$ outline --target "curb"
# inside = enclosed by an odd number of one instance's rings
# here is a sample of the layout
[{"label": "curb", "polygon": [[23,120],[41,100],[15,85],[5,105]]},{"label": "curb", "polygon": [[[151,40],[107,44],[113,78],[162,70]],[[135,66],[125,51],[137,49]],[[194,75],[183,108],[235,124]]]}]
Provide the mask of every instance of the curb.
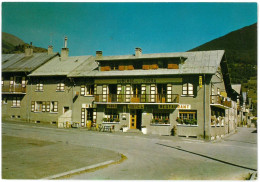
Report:
[{"label": "curb", "polygon": [[257,180],[257,170],[255,173],[254,171],[251,175],[249,180]]},{"label": "curb", "polygon": [[87,170],[99,167],[105,165],[107,165],[116,161],[112,160],[109,160],[111,161],[108,161],[100,163],[93,165],[88,166],[81,168],[69,171],[62,173],[61,173],[54,175],[53,175],[42,179],[53,179],[62,177],[68,175],[76,173]]},{"label": "curb", "polygon": [[53,179],[59,179],[69,177],[73,175],[79,174],[90,171],[93,171],[104,168],[110,166],[108,165],[118,164],[122,162],[128,158],[122,154],[121,155],[121,159],[116,161],[114,160],[107,161],[100,163],[92,165],[77,169],[58,174],[43,178],[41,179],[50,179],[48,180]]}]

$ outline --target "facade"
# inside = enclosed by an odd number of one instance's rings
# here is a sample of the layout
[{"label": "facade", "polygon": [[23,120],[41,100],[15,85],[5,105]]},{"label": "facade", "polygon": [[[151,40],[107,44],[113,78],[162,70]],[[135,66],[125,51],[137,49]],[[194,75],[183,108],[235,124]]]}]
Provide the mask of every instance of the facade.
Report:
[{"label": "facade", "polygon": [[[66,77],[69,73],[78,67],[88,65],[88,68],[85,70],[90,70],[96,67],[96,63],[93,60],[92,56],[79,56],[69,57],[69,50],[66,46],[66,39],[65,41],[65,48],[62,48],[62,52],[60,57],[56,57],[30,74],[30,83],[28,86],[28,92],[30,107],[29,105],[30,110],[29,115],[30,121],[35,122],[49,122],[53,124],[58,124],[59,127],[64,127],[68,121],[71,125],[73,120],[75,124],[80,120],[75,113],[81,113],[81,107],[78,106],[80,102],[84,102],[86,104],[92,104],[93,93],[91,97],[79,97],[82,84],[90,82],[84,78],[82,79],[76,80]],[[90,61],[91,62],[95,63],[94,66],[89,66]],[[82,123],[81,127],[86,127],[86,123]],[[86,92],[87,96],[91,94]]]},{"label": "facade", "polygon": [[12,119],[18,119],[27,120],[28,118],[27,104],[29,99],[28,94],[28,75],[33,71],[53,58],[58,57],[59,53],[53,53],[51,45],[48,49],[48,52],[44,53],[34,53],[31,45],[25,48],[25,53],[21,54],[6,54],[2,55],[2,118]]},{"label": "facade", "polygon": [[[96,108],[96,124],[111,125],[115,130],[119,130],[123,127],[128,127],[129,131],[139,129],[146,128],[148,133],[164,135],[170,135],[174,133],[179,136],[203,138],[208,139],[214,139],[234,131],[236,127],[236,102],[231,99],[233,92],[227,72],[226,61],[224,55],[224,51],[210,51],[156,54],[143,54],[141,49],[137,47],[135,55],[119,56],[103,56],[101,51],[97,51],[96,58],[99,68],[91,71],[84,71],[84,67],[77,75],[72,72],[67,76],[75,79],[83,77],[88,78],[94,78],[94,97],[93,107]],[[82,122],[86,118],[82,112]],[[233,117],[229,117],[232,112]]]},{"label": "facade", "polygon": [[[45,122],[56,124],[60,127],[65,127],[69,125],[80,127],[86,127],[90,122],[92,127],[107,126],[119,131],[125,129],[129,132],[137,132],[143,130],[150,134],[169,135],[176,135],[182,137],[192,137],[213,140],[235,131],[238,123],[237,112],[237,96],[231,87],[224,50],[173,53],[143,54],[141,48],[136,48],[134,55],[114,56],[103,56],[101,51],[97,51],[95,56],[78,56],[70,57],[66,38],[65,44],[61,51],[61,55],[55,54],[46,54],[43,60],[27,72],[21,82],[21,88],[27,88],[18,93],[12,93],[12,103],[19,103],[18,111],[9,111],[9,105],[3,102],[5,97],[11,93],[5,93],[6,82],[11,83],[11,81],[2,81],[2,117],[15,117],[32,122]],[[6,68],[11,68],[7,66],[2,69],[3,78],[7,77]],[[21,102],[14,101],[21,96]],[[5,61],[9,55],[3,55]],[[31,60],[36,54],[26,59]],[[20,64],[15,68],[22,68]],[[25,72],[21,69],[21,75]]]}]

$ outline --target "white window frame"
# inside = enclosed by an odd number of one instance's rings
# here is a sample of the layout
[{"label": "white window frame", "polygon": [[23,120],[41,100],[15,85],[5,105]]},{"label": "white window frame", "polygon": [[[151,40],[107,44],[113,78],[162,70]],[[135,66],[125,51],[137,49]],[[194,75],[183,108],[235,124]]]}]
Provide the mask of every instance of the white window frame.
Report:
[{"label": "white window frame", "polygon": [[38,83],[37,85],[36,83],[36,90],[34,90],[40,92],[44,91],[43,88],[43,84],[42,83]]},{"label": "white window frame", "polygon": [[56,91],[59,92],[64,92],[65,90],[65,84],[63,83],[58,83],[57,86]]},{"label": "white window frame", "polygon": [[194,87],[192,83],[187,82],[183,84],[182,87],[182,96],[194,96]]},{"label": "white window frame", "polygon": [[[95,85],[81,85],[80,91],[80,95],[83,96],[93,96],[96,90],[96,89]],[[91,88],[92,87],[94,88]]]},{"label": "white window frame", "polygon": [[12,104],[11,108],[12,107],[21,107],[21,98],[19,97],[13,97]]},{"label": "white window frame", "polygon": [[50,112],[53,113],[58,113],[58,101],[50,101]]}]

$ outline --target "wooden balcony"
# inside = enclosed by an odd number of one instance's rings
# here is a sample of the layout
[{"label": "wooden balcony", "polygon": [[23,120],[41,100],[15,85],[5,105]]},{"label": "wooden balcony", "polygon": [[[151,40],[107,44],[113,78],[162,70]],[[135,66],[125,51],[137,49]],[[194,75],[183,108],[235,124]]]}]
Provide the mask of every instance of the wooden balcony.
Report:
[{"label": "wooden balcony", "polygon": [[219,95],[211,95],[210,98],[210,105],[213,106],[218,107],[224,109],[232,108],[231,107],[231,101],[227,101],[227,98],[224,97]]},{"label": "wooden balcony", "polygon": [[110,94],[106,95],[102,94],[96,94],[95,97],[95,102],[98,103],[140,103],[164,103],[175,104],[179,104],[179,95],[177,94],[137,94],[139,95],[131,94]]},{"label": "wooden balcony", "polygon": [[26,87],[22,87],[22,85],[20,84],[16,85],[3,85],[2,88],[2,94],[26,94]]}]

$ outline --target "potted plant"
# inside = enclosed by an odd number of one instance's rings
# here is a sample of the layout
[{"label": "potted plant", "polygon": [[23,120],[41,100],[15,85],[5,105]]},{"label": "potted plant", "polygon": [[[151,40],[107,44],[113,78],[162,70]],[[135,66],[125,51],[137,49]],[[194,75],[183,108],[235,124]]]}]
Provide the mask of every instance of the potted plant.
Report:
[{"label": "potted plant", "polygon": [[169,119],[167,118],[166,119],[165,118],[163,122],[165,123],[163,124],[168,124],[169,123]]},{"label": "potted plant", "polygon": [[107,122],[109,120],[106,118],[101,119],[104,121],[102,122]]},{"label": "potted plant", "polygon": [[120,122],[120,121],[117,117],[115,120],[114,118],[114,122]]},{"label": "potted plant", "polygon": [[146,126],[141,126],[141,130],[143,134],[147,134],[147,130]]},{"label": "potted plant", "polygon": [[183,121],[178,117],[177,116],[176,122],[180,124],[183,124]]},{"label": "potted plant", "polygon": [[157,118],[155,118],[155,124],[158,124],[159,123],[159,119]]}]

